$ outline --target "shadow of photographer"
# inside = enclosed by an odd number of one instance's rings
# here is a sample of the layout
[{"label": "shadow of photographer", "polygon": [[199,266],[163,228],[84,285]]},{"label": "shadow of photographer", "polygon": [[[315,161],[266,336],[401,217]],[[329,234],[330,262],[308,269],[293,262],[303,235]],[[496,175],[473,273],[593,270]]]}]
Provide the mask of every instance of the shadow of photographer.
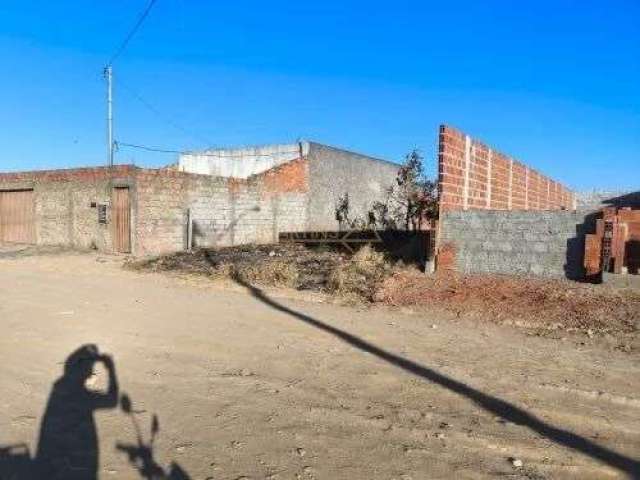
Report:
[{"label": "shadow of photographer", "polygon": [[[40,434],[34,460],[34,469],[40,478],[78,480],[96,480],[99,463],[99,447],[94,412],[101,409],[111,409],[117,407],[119,388],[113,360],[110,356],[99,353],[97,346],[91,344],[82,346],[71,354],[65,362],[63,375],[53,385],[41,423]],[[94,391],[86,387],[87,380],[94,374],[94,366],[98,363],[103,363],[108,375],[108,386],[105,392]]]},{"label": "shadow of photographer", "polygon": [[[116,444],[116,448],[127,453],[131,462],[143,478],[155,479],[188,480],[189,476],[176,464],[172,464],[168,474],[153,459],[153,441],[159,430],[159,421],[154,414],[152,429],[152,440],[148,445],[143,442],[141,432],[133,414],[130,398],[124,394],[120,402],[118,382],[114,362],[111,356],[101,353],[95,344],[86,344],[72,352],[65,361],[63,375],[53,383],[42,420],[35,454],[32,458],[27,445],[23,444],[0,447],[0,480],[97,480],[100,461],[98,435],[94,415],[94,411],[115,408],[120,404],[123,412],[131,417],[134,422],[138,441],[137,445]],[[108,384],[104,391],[97,391],[87,387],[88,380],[94,375],[94,369],[97,364],[102,364],[107,372]]]}]

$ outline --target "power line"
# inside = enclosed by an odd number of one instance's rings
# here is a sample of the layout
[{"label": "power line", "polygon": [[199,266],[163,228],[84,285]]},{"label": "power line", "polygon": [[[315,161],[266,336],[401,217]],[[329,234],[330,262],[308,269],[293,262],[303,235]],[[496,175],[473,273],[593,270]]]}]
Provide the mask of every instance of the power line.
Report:
[{"label": "power line", "polygon": [[[116,147],[125,147],[143,150],[152,152],[172,154],[189,155],[200,157],[230,158],[241,158],[249,156],[259,157],[264,155],[256,154],[242,154],[244,155],[223,154],[207,152],[197,152],[162,148],[151,146],[116,141],[115,143]],[[300,153],[299,149],[294,150],[290,150],[277,152],[286,154],[289,153]]]},{"label": "power line", "polygon": [[164,114],[156,107],[139,94],[138,92],[120,80],[120,85],[149,110],[155,114],[159,119],[170,125],[174,128],[180,131],[187,136],[197,139],[211,146],[211,144],[208,139],[194,132],[191,132],[176,122],[169,116]]},{"label": "power line", "polygon": [[115,143],[116,147],[121,147],[121,146],[153,152],[161,153],[180,154],[187,153],[187,152],[176,150],[172,150],[164,149],[142,145],[133,144],[117,141]]},{"label": "power line", "polygon": [[128,44],[131,40],[146,18],[157,0],[150,0],[147,6],[140,15],[137,21],[133,27],[127,35],[124,40],[120,46],[111,57],[107,65],[108,66],[112,65],[115,60],[119,57],[126,48]]}]

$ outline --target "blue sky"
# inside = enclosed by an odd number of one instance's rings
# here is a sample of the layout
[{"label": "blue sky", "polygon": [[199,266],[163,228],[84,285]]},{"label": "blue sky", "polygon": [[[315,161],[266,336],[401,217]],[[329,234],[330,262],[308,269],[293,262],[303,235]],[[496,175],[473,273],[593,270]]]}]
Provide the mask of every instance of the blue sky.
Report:
[{"label": "blue sky", "polygon": [[[208,147],[272,143],[309,139],[399,161],[409,149],[421,148],[430,170],[434,172],[438,124],[455,125],[576,189],[640,187],[640,4],[637,0],[583,1],[417,1],[373,2],[369,1],[267,2],[237,0],[233,2],[158,0],[146,22],[114,66],[116,140],[178,150]],[[0,170],[21,170],[105,164],[105,91],[101,70],[146,4],[146,0],[75,1],[3,0],[0,4],[0,57],[3,67],[0,77]],[[122,148],[115,161],[156,167],[174,161],[175,156]],[[143,105],[131,91],[145,99],[156,111]]]}]

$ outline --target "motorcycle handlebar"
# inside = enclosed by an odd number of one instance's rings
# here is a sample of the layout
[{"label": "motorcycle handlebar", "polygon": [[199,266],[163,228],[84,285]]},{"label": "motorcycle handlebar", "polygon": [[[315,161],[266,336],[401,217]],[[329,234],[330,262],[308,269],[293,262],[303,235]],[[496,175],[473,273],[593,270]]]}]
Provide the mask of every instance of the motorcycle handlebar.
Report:
[{"label": "motorcycle handlebar", "polygon": [[142,458],[145,454],[145,447],[136,446],[136,445],[122,443],[118,442],[116,445],[116,449],[120,451],[128,454],[130,458]]},{"label": "motorcycle handlebar", "polygon": [[13,454],[29,454],[29,447],[25,444],[17,444],[13,445],[4,446],[0,447],[0,455]]}]

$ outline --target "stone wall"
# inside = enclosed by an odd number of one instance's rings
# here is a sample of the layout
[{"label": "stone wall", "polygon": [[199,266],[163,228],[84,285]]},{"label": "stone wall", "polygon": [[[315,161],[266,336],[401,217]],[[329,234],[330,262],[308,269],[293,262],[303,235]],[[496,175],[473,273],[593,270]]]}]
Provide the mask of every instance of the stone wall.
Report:
[{"label": "stone wall", "polygon": [[461,273],[476,274],[492,273],[522,275],[532,275],[578,279],[583,277],[584,234],[590,227],[591,217],[578,213],[562,211],[537,212],[517,211],[481,211],[455,211],[446,213],[441,217],[438,266],[439,270],[453,270]]},{"label": "stone wall", "polygon": [[365,219],[374,202],[385,198],[385,191],[395,181],[400,165],[386,161],[311,142],[309,150],[309,166],[310,192],[309,197],[307,230],[337,230],[339,226],[335,216],[335,209],[342,195],[349,194],[350,214],[352,218],[359,216]]},{"label": "stone wall", "polygon": [[439,166],[439,192],[441,213],[454,210],[474,210],[478,209],[495,210],[574,210],[574,197],[572,192],[562,185],[514,159],[451,127],[444,125],[440,127],[438,160]]}]

